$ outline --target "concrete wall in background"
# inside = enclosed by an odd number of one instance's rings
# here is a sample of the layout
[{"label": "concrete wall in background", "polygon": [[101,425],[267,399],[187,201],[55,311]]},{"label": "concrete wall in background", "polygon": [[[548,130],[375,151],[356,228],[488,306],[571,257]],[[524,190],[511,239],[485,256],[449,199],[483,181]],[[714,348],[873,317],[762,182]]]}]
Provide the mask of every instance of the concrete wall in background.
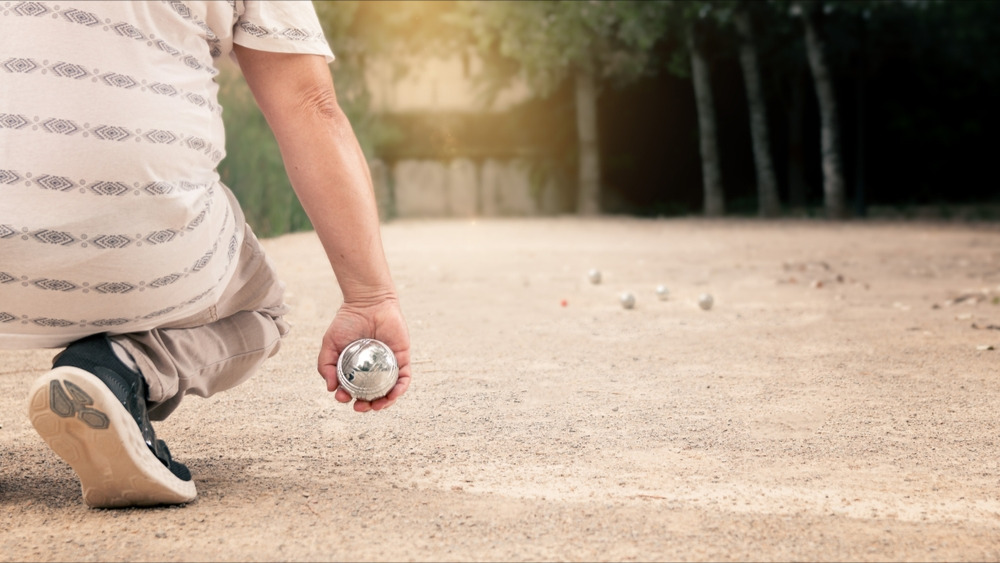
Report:
[{"label": "concrete wall in background", "polygon": [[377,160],[371,162],[372,176],[381,217],[413,218],[418,217],[482,217],[554,215],[571,211],[565,203],[567,199],[557,182],[552,180],[532,182],[530,162],[524,159],[501,160],[489,159],[478,162],[465,158],[448,161],[411,159],[398,161],[391,167]]}]

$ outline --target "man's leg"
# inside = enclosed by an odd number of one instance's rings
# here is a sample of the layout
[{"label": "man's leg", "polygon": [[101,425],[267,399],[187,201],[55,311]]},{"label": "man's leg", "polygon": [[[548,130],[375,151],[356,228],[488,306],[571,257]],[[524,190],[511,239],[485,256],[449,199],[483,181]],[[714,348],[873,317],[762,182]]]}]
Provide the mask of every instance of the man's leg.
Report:
[{"label": "man's leg", "polygon": [[119,345],[133,358],[149,385],[149,413],[152,420],[163,420],[176,408],[187,393],[205,397],[232,388],[249,378],[265,360],[277,352],[281,338],[289,331],[289,326],[281,317],[288,311],[283,301],[284,288],[254,235],[247,229],[237,272],[216,306],[186,321],[181,321],[164,328],[112,337],[112,341]]},{"label": "man's leg", "polygon": [[195,499],[196,491],[187,468],[173,460],[165,444],[156,438],[149,420],[165,418],[188,392],[204,396],[233,387],[249,378],[264,360],[276,352],[289,327],[281,318],[287,309],[283,302],[283,288],[253,234],[247,229],[236,272],[218,304],[190,318],[157,330],[113,336],[97,335],[75,342],[57,357],[52,370],[36,382],[29,395],[29,415],[37,431],[55,451],[69,463],[80,477],[85,499],[88,505],[103,507],[185,503]]},{"label": "man's leg", "polygon": [[92,507],[143,506],[186,503],[196,498],[196,488],[186,467],[172,459],[165,443],[157,439],[148,418],[145,381],[141,374],[131,369],[117,358],[106,335],[98,334],[73,342],[57,357],[51,370],[36,381],[29,393],[29,417],[36,430],[57,454],[70,464],[80,479],[84,500]]}]

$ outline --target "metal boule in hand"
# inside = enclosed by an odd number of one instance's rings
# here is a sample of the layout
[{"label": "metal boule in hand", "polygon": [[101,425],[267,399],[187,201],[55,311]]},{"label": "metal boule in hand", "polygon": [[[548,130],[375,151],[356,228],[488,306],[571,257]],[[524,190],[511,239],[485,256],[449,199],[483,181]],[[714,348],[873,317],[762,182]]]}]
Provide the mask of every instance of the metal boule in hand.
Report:
[{"label": "metal boule in hand", "polygon": [[398,378],[398,366],[396,358],[388,346],[377,340],[365,338],[352,342],[341,352],[337,365],[338,384],[355,399],[370,401],[383,397],[393,388]]}]

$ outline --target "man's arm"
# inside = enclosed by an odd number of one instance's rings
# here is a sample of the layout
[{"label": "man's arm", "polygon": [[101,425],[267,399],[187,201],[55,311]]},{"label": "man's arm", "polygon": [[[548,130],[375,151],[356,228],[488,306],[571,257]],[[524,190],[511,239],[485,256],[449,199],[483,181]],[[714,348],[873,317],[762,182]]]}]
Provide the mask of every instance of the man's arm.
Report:
[{"label": "man's arm", "polygon": [[338,104],[330,72],[322,56],[265,52],[234,45],[234,50],[248,84],[277,140],[290,181],[322,243],[344,296],[344,302],[324,337],[317,368],[340,402],[349,402],[350,396],[342,389],[337,389],[336,364],[341,350],[354,340],[365,337],[381,340],[393,350],[399,365],[399,381],[386,397],[372,402],[356,401],[354,409],[361,412],[389,407],[408,387],[410,378],[409,339],[382,246],[376,205],[367,164],[350,124]]}]

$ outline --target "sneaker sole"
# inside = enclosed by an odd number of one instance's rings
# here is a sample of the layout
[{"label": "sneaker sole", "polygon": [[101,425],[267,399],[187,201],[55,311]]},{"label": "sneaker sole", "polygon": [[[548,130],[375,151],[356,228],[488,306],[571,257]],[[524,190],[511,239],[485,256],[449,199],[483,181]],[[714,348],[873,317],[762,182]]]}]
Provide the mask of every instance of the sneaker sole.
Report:
[{"label": "sneaker sole", "polygon": [[92,373],[70,366],[63,366],[54,369],[36,380],[29,393],[29,417],[35,429],[52,449],[73,468],[80,480],[86,505],[97,508],[182,504],[194,500],[197,495],[194,482],[179,479],[151,452],[133,418],[111,391]]}]

